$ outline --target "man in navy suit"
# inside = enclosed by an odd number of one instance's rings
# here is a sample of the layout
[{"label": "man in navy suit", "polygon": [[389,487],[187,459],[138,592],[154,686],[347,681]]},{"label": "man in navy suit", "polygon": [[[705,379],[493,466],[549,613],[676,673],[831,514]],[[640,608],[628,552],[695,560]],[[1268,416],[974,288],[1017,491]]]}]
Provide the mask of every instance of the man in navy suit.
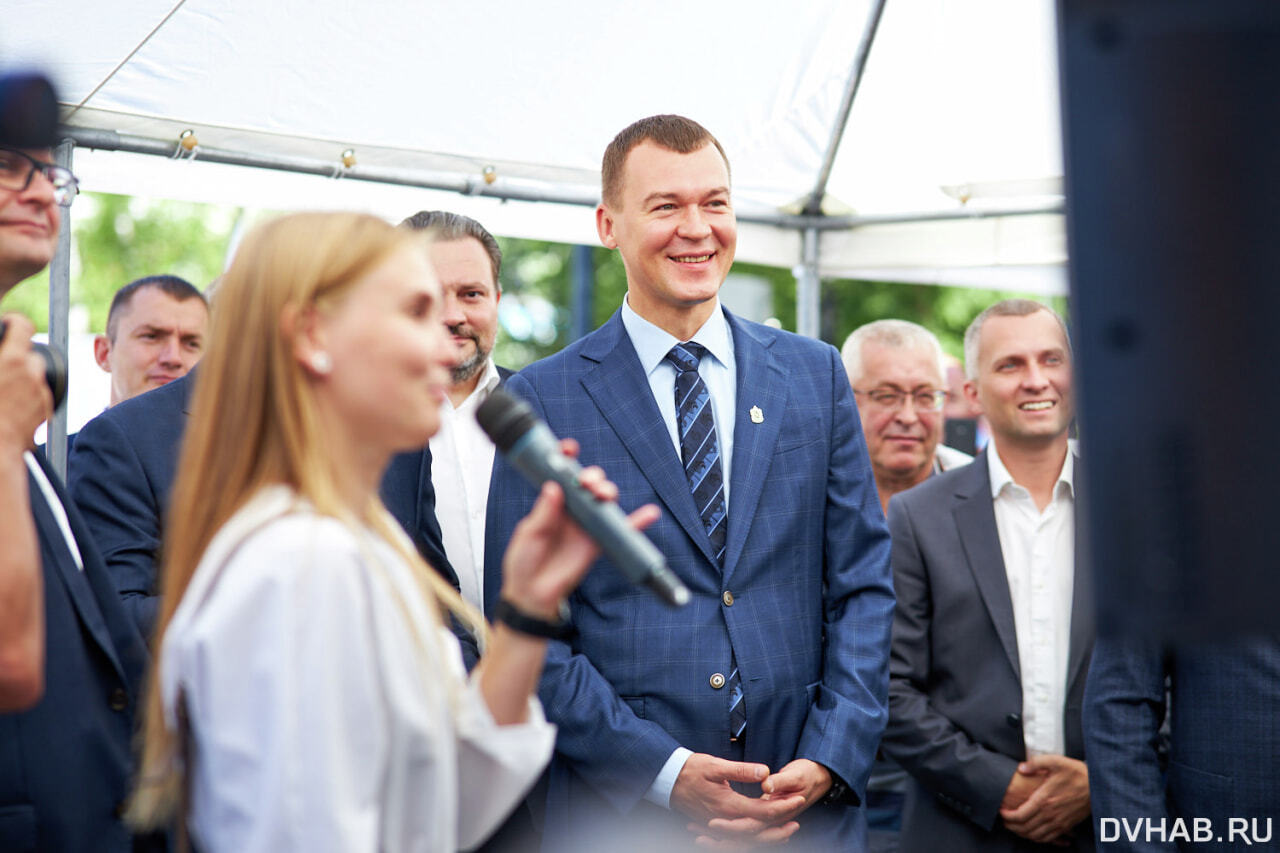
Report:
[{"label": "man in navy suit", "polygon": [[[158,601],[156,582],[164,515],[175,475],[179,446],[191,410],[192,388],[198,369],[179,379],[113,406],[83,426],[72,449],[68,467],[70,490],[103,553],[116,588],[143,636],[150,638],[154,630]],[[396,455],[385,472],[380,490],[385,505],[410,536],[425,559],[456,588],[459,581],[445,553],[440,526],[436,518],[430,448]],[[468,666],[473,665],[479,655],[473,639],[458,628]]]},{"label": "man in navy suit", "polygon": [[[1241,637],[1164,645],[1151,638],[1125,636],[1117,625],[1115,631],[1098,637],[1085,691],[1084,730],[1095,825],[1101,850],[1138,851],[1280,849],[1280,776],[1280,729],[1276,717],[1280,702],[1280,637]],[[1169,724],[1166,756],[1162,727],[1167,715]]]},{"label": "man in navy suit", "polygon": [[[69,465],[71,493],[106,560],[110,574],[121,599],[144,637],[152,636],[157,612],[157,564],[165,513],[175,473],[180,442],[190,413],[192,385],[199,373],[198,368],[178,380],[109,408],[86,424],[79,433]],[[429,451],[425,449],[395,456],[383,477],[381,492],[385,505],[410,535],[427,561],[457,586],[443,549],[434,510],[435,497],[431,487]]]},{"label": "man in navy suit", "polygon": [[[119,807],[129,791],[134,764],[130,749],[135,711],[147,662],[147,648],[118,601],[99,554],[55,474],[30,449],[33,429],[52,406],[42,373],[29,356],[30,324],[12,315],[0,357],[0,499],[0,639],[4,660],[0,675],[6,713],[0,713],[0,851],[126,851],[152,848],[160,839],[135,839],[121,821]],[[56,99],[46,80],[0,78],[0,296],[44,267],[52,257],[60,221],[59,204],[69,204],[77,188],[69,171],[49,163],[57,116]],[[15,101],[19,112],[35,113],[35,118],[14,128]],[[16,633],[26,653],[10,656],[9,642]],[[27,669],[33,642],[38,670],[32,679]]]},{"label": "man in navy suit", "polygon": [[402,225],[431,233],[430,260],[443,292],[443,320],[458,350],[458,361],[452,368],[448,399],[440,406],[441,426],[428,443],[433,462],[430,474],[435,493],[450,496],[439,503],[436,510],[445,550],[457,576],[463,598],[482,608],[485,511],[495,447],[475,420],[475,412],[494,389],[502,385],[513,372],[496,364],[492,357],[499,326],[498,306],[502,293],[500,276],[502,253],[496,238],[475,219],[446,210],[421,211],[404,220]]},{"label": "man in navy suit", "polygon": [[[624,508],[655,502],[665,513],[647,532],[693,595],[690,604],[676,611],[629,583],[610,565],[596,567],[570,599],[572,638],[550,644],[540,695],[548,717],[560,727],[545,802],[544,849],[684,849],[698,836],[755,842],[784,840],[818,849],[855,849],[866,833],[861,798],[886,715],[888,641],[893,606],[888,540],[849,384],[835,348],[740,319],[721,308],[717,295],[732,263],[737,238],[727,160],[719,143],[700,125],[675,115],[638,121],[617,136],[605,154],[597,228],[604,246],[620,249],[629,288],[623,308],[596,332],[512,377],[507,389],[525,398],[557,434],[578,439],[583,463],[600,465],[617,484]],[[486,605],[495,613],[502,547],[534,494],[502,460],[495,463],[486,540]]]}]

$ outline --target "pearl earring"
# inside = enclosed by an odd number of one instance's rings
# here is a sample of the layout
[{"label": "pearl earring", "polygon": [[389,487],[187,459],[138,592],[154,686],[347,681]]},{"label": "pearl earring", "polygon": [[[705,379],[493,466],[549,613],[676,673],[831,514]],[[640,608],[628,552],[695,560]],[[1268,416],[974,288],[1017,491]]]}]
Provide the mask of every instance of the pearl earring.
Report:
[{"label": "pearl earring", "polygon": [[327,352],[319,351],[312,354],[309,360],[310,365],[314,372],[320,375],[327,375],[332,371],[333,365],[331,356]]}]

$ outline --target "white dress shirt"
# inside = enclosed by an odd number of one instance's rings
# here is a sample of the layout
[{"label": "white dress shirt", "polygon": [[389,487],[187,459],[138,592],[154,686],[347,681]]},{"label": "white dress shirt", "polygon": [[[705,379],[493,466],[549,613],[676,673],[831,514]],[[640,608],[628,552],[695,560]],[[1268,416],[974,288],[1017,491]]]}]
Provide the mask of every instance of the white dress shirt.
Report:
[{"label": "white dress shirt", "polygon": [[1072,454],[1068,451],[1050,501],[1042,513],[1036,506],[1029,491],[1013,481],[992,442],[987,455],[995,515],[1014,613],[1023,700],[1023,727],[1027,755],[1048,754],[1061,755],[1065,753],[1064,713],[1074,578],[1074,498]]},{"label": "white dress shirt", "polygon": [[[732,335],[717,298],[714,310],[709,318],[690,340],[704,346],[711,357],[701,359],[698,372],[707,386],[711,401],[721,460],[726,508],[729,500],[736,400],[736,367]],[[681,457],[674,389],[677,370],[665,357],[675,344],[684,343],[636,313],[625,299],[621,311],[621,320],[645,372],[660,413],[669,431],[677,459]]]},{"label": "white dress shirt", "polygon": [[475,420],[475,411],[499,383],[500,378],[493,361],[489,358],[478,385],[456,410],[447,396],[440,408],[440,427],[429,443],[431,454],[431,477],[436,499],[436,516],[440,525],[445,553],[458,577],[462,596],[477,608],[483,608],[484,540],[488,492],[496,447]]},{"label": "white dress shirt", "polygon": [[30,451],[24,451],[24,461],[39,487],[47,505],[54,517],[63,535],[69,550],[77,567],[83,571],[84,566],[82,556],[70,526],[66,511],[55,490],[42,469]]},{"label": "white dress shirt", "polygon": [[[160,656],[160,688],[165,713],[172,727],[180,693],[185,697],[192,739],[190,827],[198,848],[207,851],[447,851],[478,844],[522,798],[550,758],[555,733],[532,698],[527,724],[496,726],[474,682],[467,683],[456,639],[440,624],[396,550],[370,530],[317,514],[285,486],[264,488],[220,529],[209,545],[167,631]],[[402,549],[414,547],[396,530]]]},{"label": "white dress shirt", "polygon": [[[700,359],[698,373],[707,386],[711,401],[721,459],[726,510],[728,506],[736,397],[736,365],[731,331],[717,298],[714,309],[708,319],[690,340],[705,347],[709,355]],[[625,298],[621,311],[621,320],[645,372],[660,413],[669,430],[677,458],[680,459],[680,443],[674,392],[677,370],[665,357],[675,344],[684,343],[636,313]],[[670,756],[646,793],[646,799],[666,808],[670,808],[670,795],[680,771],[693,751],[680,746]]]}]

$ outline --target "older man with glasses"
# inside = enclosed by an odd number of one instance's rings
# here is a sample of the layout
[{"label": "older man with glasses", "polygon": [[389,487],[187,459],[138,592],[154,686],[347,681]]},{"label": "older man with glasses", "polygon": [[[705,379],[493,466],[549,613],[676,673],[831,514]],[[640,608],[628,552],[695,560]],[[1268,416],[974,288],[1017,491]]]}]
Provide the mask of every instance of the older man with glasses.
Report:
[{"label": "older man with glasses", "polygon": [[[945,421],[944,408],[948,399],[944,354],[936,335],[918,324],[898,319],[885,319],[862,325],[845,340],[841,355],[853,389],[882,508],[887,513],[889,498],[924,481],[934,473],[968,464],[972,456],[941,444]],[[903,769],[878,755],[867,786],[868,844],[872,853],[886,853],[895,850],[909,778]]]},{"label": "older man with glasses", "polygon": [[936,337],[924,327],[904,320],[886,319],[862,325],[849,336],[842,349],[842,358],[854,392],[882,507],[886,513],[890,497],[920,483],[932,474],[972,462],[970,455],[941,444],[945,420],[943,409],[948,397],[943,351]]},{"label": "older man with glasses", "polygon": [[[34,430],[53,408],[41,361],[31,352],[32,323],[11,313],[0,349],[0,586],[0,792],[0,850],[83,851],[134,851],[163,848],[162,839],[134,839],[118,816],[134,772],[131,745],[134,713],[148,659],[145,643],[121,607],[100,556],[56,474],[31,451]],[[61,221],[59,206],[70,204],[78,182],[69,171],[48,161],[56,135],[57,101],[51,86],[41,76],[0,77],[0,296],[49,264]]]}]

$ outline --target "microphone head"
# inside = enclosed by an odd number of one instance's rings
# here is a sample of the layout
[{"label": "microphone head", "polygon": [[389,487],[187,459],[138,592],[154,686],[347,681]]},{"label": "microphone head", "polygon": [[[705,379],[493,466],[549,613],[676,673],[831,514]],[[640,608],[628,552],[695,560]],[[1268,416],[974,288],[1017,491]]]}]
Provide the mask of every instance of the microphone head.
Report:
[{"label": "microphone head", "polygon": [[0,146],[23,149],[42,149],[54,147],[57,143],[58,107],[55,90],[47,78],[37,72],[0,74]]},{"label": "microphone head", "polygon": [[475,417],[479,425],[495,444],[498,449],[505,453],[538,422],[537,416],[527,403],[497,387],[476,410]]}]

